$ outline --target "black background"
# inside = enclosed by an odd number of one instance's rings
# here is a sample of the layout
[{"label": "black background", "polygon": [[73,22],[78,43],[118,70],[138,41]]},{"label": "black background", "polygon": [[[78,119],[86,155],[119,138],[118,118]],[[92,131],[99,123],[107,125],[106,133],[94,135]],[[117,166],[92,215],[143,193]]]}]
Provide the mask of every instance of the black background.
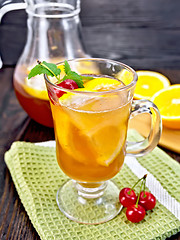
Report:
[{"label": "black background", "polygon": [[[98,57],[109,58],[119,60],[137,69],[149,69],[153,70],[160,69],[180,69],[180,1],[178,0],[123,0],[81,0],[81,14],[80,14],[85,45],[89,54],[94,57]],[[10,66],[15,65],[22,51],[26,41],[26,34],[27,30],[26,25],[27,15],[23,9],[18,11],[13,11],[8,13],[2,18],[2,22],[0,28],[0,51],[4,64]]]}]

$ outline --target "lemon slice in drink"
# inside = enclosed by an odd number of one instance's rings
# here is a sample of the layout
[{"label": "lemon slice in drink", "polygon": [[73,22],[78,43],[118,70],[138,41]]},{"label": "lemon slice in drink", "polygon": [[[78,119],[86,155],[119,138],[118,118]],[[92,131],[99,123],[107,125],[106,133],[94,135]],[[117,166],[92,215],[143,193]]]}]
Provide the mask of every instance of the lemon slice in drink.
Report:
[{"label": "lemon slice in drink", "polygon": [[[97,164],[106,167],[110,165],[118,155],[124,145],[125,137],[125,133],[122,126],[119,126],[119,123],[114,124],[112,123],[113,119],[109,119],[109,121],[106,121],[110,113],[101,111],[97,113],[95,109],[90,113],[87,114],[88,108],[83,112],[77,112],[67,108],[68,106],[71,108],[76,105],[80,105],[78,108],[81,109],[81,105],[85,105],[87,100],[84,95],[83,97],[78,94],[73,94],[72,92],[65,94],[59,98],[60,103],[66,107],[62,107],[65,115],[67,119],[64,122],[64,126],[62,126],[63,116],[62,114],[61,117],[60,122],[58,126],[59,136],[61,139],[61,144],[64,150],[77,161],[86,164]],[[74,91],[89,91],[93,92],[102,91],[106,91],[116,89],[125,85],[118,81],[118,80],[106,78],[97,78],[84,83],[85,88],[77,89]],[[98,119],[101,118],[103,123],[97,125],[97,118],[93,118],[95,114],[98,114]],[[98,100],[93,98],[92,100],[96,102]],[[104,104],[108,105],[106,102]]]},{"label": "lemon slice in drink", "polygon": [[[87,115],[82,113],[68,111],[64,110],[63,116],[61,113],[61,118],[57,128],[59,133],[59,137],[61,140],[61,144],[64,150],[77,161],[86,164],[96,164],[107,167],[111,164],[118,155],[124,145],[125,139],[125,127],[119,126],[119,122],[112,123],[112,119],[104,119],[101,124],[97,124],[96,122],[92,123],[95,116],[91,116],[91,114]],[[100,113],[102,117],[109,117],[105,114],[109,113]]]},{"label": "lemon slice in drink", "polygon": [[115,89],[117,89],[119,87],[124,86],[121,82],[115,79],[108,78],[104,78],[104,77],[102,78],[96,78],[85,83],[84,86],[87,91],[93,91],[91,90],[100,91],[98,92],[103,91],[109,91]]},{"label": "lemon slice in drink", "polygon": [[[82,129],[75,125],[71,118],[64,112],[62,110],[61,115],[61,119],[58,115],[58,111],[57,114],[54,110],[54,117],[58,117],[58,118],[55,123],[56,132],[61,146],[66,153],[67,154],[73,159],[77,162],[84,164],[84,165],[91,164],[91,165],[96,164],[95,160],[97,156],[96,151],[94,151],[94,150],[91,138],[86,134],[83,133]],[[57,106],[53,106],[54,109]]]},{"label": "lemon slice in drink", "polygon": [[111,125],[100,129],[95,133],[92,135],[92,139],[94,143],[97,153],[99,153],[96,161],[101,165],[106,167],[110,165],[118,155],[124,145],[125,139],[125,133],[122,132],[123,130],[122,128],[121,130],[116,126]]},{"label": "lemon slice in drink", "polygon": [[[74,90],[77,91],[86,91],[93,92],[108,91],[119,88],[120,87],[125,85],[121,82],[115,79],[107,78],[96,78],[91,80],[90,80],[84,83],[84,88],[79,88]],[[74,95],[73,92],[69,93],[63,95],[60,99],[62,100],[66,99],[71,96]]]},{"label": "lemon slice in drink", "polygon": [[32,79],[25,78],[25,84],[23,86],[24,90],[30,95],[37,98],[44,100],[48,100],[48,95],[44,79],[40,77],[35,77],[37,78],[30,78]]},{"label": "lemon slice in drink", "polygon": [[108,167],[114,160],[118,155],[124,145],[125,139],[125,134],[121,132],[123,134],[119,134],[120,130],[115,126],[112,125],[100,128],[92,134],[84,133],[84,131],[73,123],[69,121],[68,116],[66,120],[63,125],[61,120],[61,125],[58,129],[59,133],[59,137],[62,147],[66,153],[77,161],[82,163],[86,165],[87,164],[94,165],[98,164],[102,166]]},{"label": "lemon slice in drink", "polygon": [[[121,87],[125,85],[121,82],[115,79],[107,78],[96,78],[92,80],[90,80],[84,83],[84,88],[79,88],[74,90],[77,91],[84,92],[82,91],[91,92],[101,92],[113,90]],[[77,94],[73,94],[73,91],[62,95],[59,99],[61,103],[70,104],[76,99],[80,98],[81,97]],[[90,96],[87,95],[86,97],[84,94],[84,99],[86,99],[90,97]]]}]

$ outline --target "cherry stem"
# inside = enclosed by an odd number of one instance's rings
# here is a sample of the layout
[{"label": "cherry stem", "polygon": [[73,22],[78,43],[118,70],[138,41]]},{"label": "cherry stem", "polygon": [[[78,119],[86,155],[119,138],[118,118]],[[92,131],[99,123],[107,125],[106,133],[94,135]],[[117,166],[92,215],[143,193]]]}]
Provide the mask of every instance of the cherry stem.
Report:
[{"label": "cherry stem", "polygon": [[144,196],[143,194],[144,199],[146,197],[145,190],[146,183],[146,179],[144,179],[143,183],[144,182],[143,190]]},{"label": "cherry stem", "polygon": [[138,197],[136,203],[136,209],[138,206],[138,204],[140,196],[141,190],[144,184],[144,181],[143,181],[140,188],[140,193],[139,191]]},{"label": "cherry stem", "polygon": [[[138,180],[128,192],[129,196],[132,190],[134,190],[135,186],[141,181],[142,181],[142,179],[145,180],[147,176],[147,175],[146,173],[143,177]],[[143,182],[144,182],[145,181],[143,181]]]}]

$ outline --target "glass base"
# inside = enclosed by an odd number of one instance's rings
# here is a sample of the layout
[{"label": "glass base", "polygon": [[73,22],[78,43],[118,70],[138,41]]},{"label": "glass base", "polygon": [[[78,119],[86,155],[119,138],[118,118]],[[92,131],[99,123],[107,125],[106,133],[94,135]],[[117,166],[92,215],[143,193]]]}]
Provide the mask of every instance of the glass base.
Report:
[{"label": "glass base", "polygon": [[77,222],[87,224],[98,224],[109,221],[119,214],[123,206],[119,202],[119,190],[115,183],[111,181],[107,181],[102,183],[83,183],[77,182],[73,180],[68,180],[65,184],[61,186],[57,193],[56,199],[59,209],[70,219]]}]

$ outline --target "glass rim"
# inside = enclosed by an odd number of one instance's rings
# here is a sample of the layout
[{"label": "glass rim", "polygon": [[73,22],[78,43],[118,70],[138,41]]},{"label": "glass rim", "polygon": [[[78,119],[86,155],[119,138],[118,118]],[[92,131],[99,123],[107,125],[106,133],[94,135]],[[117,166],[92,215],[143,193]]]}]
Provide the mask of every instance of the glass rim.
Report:
[{"label": "glass rim", "polygon": [[[74,7],[70,4],[66,3],[50,2],[45,3],[47,4],[41,3],[37,3],[33,5],[33,7],[29,4],[27,2],[26,12],[30,15],[34,17],[45,18],[69,18],[75,16],[79,14],[81,10],[80,5],[80,0],[76,0],[76,6]],[[51,7],[59,7],[60,5],[64,7],[66,7],[70,9],[71,11],[69,13],[55,14],[46,14],[40,13],[42,14],[36,13],[35,14],[35,10],[38,8],[46,6]]]},{"label": "glass rim", "polygon": [[[122,87],[107,91],[92,92],[90,91],[80,91],[67,89],[56,85],[56,84],[51,82],[46,74],[44,74],[44,77],[46,81],[47,82],[52,86],[56,88],[65,92],[68,92],[76,94],[89,95],[102,95],[119,92],[120,91],[126,91],[133,87],[136,83],[138,78],[138,76],[135,70],[129,66],[121,62],[120,62],[113,60],[101,58],[76,58],[67,60],[68,62],[77,61],[104,61],[109,62],[123,66],[124,68],[129,70],[129,71],[133,73],[133,80],[128,84]],[[65,61],[62,61],[56,64],[57,65],[61,64]]]}]

